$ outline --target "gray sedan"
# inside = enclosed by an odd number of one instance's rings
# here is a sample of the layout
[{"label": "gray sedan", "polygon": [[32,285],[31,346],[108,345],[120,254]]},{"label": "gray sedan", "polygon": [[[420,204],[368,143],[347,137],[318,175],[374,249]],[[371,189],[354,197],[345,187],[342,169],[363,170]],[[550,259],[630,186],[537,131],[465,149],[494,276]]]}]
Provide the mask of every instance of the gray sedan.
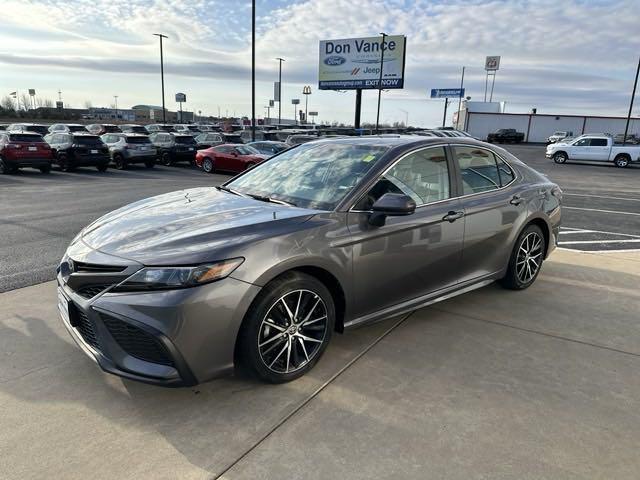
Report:
[{"label": "gray sedan", "polygon": [[415,309],[498,281],[509,289],[525,289],[535,281],[544,260],[555,247],[560,225],[562,192],[559,187],[499,147],[464,138],[384,137],[317,140],[280,153],[218,187],[207,187],[169,193],[134,203],[101,217],[81,231],[72,242],[58,267],[58,305],[63,322],[78,345],[106,371],[128,378],[163,385],[193,385],[231,372],[238,363],[246,364],[261,379],[271,382],[291,381],[309,371],[321,357],[333,334]]}]

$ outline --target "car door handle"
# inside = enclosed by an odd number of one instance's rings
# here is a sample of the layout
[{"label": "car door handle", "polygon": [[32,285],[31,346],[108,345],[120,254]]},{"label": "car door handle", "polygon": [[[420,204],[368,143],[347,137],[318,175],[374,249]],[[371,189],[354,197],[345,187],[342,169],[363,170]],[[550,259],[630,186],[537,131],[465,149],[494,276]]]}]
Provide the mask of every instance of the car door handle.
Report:
[{"label": "car door handle", "polygon": [[519,196],[521,195],[514,195],[510,201],[510,204],[518,206],[524,200]]},{"label": "car door handle", "polygon": [[443,221],[448,221],[451,223],[463,217],[465,212],[461,211],[449,211],[448,214],[443,217]]}]

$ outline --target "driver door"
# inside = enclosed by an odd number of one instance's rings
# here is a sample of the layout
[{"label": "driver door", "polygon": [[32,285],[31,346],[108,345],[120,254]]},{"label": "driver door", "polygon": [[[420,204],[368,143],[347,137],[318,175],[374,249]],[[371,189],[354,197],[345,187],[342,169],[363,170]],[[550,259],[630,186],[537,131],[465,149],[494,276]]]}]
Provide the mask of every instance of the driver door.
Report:
[{"label": "driver door", "polygon": [[[354,316],[360,317],[454,285],[458,282],[463,243],[464,221],[459,200],[453,197],[454,174],[444,146],[423,148],[407,154],[381,176],[365,195],[360,199],[348,214],[348,228],[353,236],[354,288],[356,298]],[[370,210],[373,203],[385,193],[403,193],[415,200],[417,207],[413,214],[405,216],[388,216],[382,228],[369,225]],[[460,214],[459,218],[449,221],[444,218],[453,212]]]}]

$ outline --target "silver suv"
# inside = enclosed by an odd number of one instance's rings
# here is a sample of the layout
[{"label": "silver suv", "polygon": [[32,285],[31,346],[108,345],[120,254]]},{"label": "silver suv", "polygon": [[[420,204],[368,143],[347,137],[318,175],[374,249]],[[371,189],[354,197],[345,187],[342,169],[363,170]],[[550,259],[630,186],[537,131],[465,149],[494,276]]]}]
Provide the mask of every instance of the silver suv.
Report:
[{"label": "silver suv", "polygon": [[117,169],[126,169],[128,164],[135,163],[144,163],[147,168],[153,168],[156,162],[157,151],[149,139],[147,135],[131,133],[108,133],[101,136],[102,141],[108,146],[111,159]]}]

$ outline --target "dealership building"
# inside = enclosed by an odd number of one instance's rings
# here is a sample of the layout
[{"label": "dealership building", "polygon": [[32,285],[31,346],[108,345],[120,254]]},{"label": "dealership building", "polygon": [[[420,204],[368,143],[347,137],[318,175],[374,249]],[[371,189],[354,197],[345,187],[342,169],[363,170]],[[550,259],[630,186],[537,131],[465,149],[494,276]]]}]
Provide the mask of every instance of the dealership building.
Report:
[{"label": "dealership building", "polygon": [[[623,134],[625,130],[626,117],[554,114],[522,113],[505,113],[505,102],[475,102],[464,100],[459,112],[454,112],[453,119],[453,126],[465,131],[476,137],[485,140],[488,134],[502,128],[512,128],[525,134],[525,142],[545,142],[548,137],[557,131],[570,131],[575,136],[592,133]],[[629,133],[640,137],[640,118],[632,117],[629,123]]]}]

